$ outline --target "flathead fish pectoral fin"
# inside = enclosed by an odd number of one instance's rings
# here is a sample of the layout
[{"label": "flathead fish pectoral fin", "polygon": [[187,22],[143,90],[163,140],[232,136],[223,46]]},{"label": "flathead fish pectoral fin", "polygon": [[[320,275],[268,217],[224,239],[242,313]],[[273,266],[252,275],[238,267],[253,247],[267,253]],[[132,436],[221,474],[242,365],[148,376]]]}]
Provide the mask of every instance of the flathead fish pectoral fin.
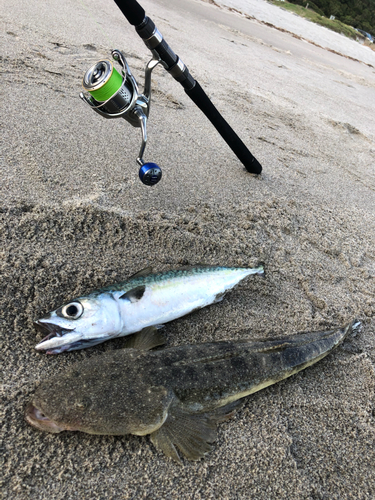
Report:
[{"label": "flathead fish pectoral fin", "polygon": [[140,277],[145,277],[151,274],[152,274],[153,270],[151,266],[149,266],[137,272],[129,277],[128,280],[129,280]]},{"label": "flathead fish pectoral fin", "polygon": [[182,462],[177,451],[169,434],[168,429],[165,424],[156,431],[150,435],[151,441],[158,450],[163,452],[166,456],[172,459],[180,465],[182,465]]},{"label": "flathead fish pectoral fin", "polygon": [[182,410],[177,408],[170,409],[169,415],[164,423],[158,430],[151,434],[151,440],[157,449],[161,450],[169,457],[181,464],[181,461],[177,449],[189,460],[199,460],[207,453],[211,451],[216,440],[217,436],[217,424],[231,417],[234,413],[243,403],[236,401],[214,411],[209,413],[197,414],[186,413]]},{"label": "flathead fish pectoral fin", "polygon": [[119,297],[122,300],[127,300],[131,302],[132,303],[136,302],[141,299],[144,294],[146,286],[142,285],[141,286],[135,287],[135,288],[128,291]]},{"label": "flathead fish pectoral fin", "polygon": [[127,339],[123,347],[126,348],[132,348],[142,350],[149,350],[162,345],[166,343],[166,334],[154,326],[150,326],[145,328],[139,332],[136,333]]},{"label": "flathead fish pectoral fin", "polygon": [[199,460],[206,453],[212,450],[212,444],[216,439],[216,423],[211,420],[206,414],[200,415],[192,415],[173,409],[169,414],[165,422],[158,430],[151,434],[151,440],[155,447],[180,464],[182,463],[176,448],[187,458],[191,460]]}]

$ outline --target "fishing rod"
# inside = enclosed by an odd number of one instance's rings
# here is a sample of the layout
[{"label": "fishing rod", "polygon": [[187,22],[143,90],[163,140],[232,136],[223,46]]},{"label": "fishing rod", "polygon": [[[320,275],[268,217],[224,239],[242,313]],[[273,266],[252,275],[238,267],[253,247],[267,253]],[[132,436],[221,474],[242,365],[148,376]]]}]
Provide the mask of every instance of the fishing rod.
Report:
[{"label": "fishing rod", "polygon": [[143,183],[150,186],[154,185],[161,179],[162,171],[156,163],[144,161],[143,157],[147,141],[147,121],[150,111],[151,89],[151,72],[159,63],[169,72],[176,81],[180,83],[189,97],[206,116],[245,167],[249,173],[260,174],[262,169],[261,165],[222,116],[199,84],[192,76],[186,66],[170,47],[151,19],[147,17],[144,10],[136,0],[114,0],[130,24],[134,26],[136,31],[151,52],[153,57],[146,66],[144,90],[141,94],[123,53],[116,49],[112,50],[112,57],[121,67],[120,74],[110,60],[101,60],[91,67],[85,74],[83,80],[83,87],[90,94],[87,96],[80,92],[80,96],[95,112],[108,119],[123,117],[133,126],[141,128],[142,136],[142,142],[137,162],[140,167],[139,176]]}]

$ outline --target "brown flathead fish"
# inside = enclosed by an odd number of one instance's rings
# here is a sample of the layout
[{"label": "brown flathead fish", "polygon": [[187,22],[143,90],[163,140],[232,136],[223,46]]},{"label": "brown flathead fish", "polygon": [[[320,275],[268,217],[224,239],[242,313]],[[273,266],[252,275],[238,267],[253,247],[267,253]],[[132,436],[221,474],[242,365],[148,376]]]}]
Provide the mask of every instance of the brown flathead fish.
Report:
[{"label": "brown flathead fish", "polygon": [[118,435],[133,434],[142,436],[149,434],[154,445],[168,456],[180,461],[177,449],[188,459],[197,460],[212,449],[212,444],[215,440],[217,423],[228,419],[241,404],[242,398],[284,379],[321,360],[340,344],[352,329],[352,323],[345,328],[323,332],[305,333],[277,340],[218,342],[181,346],[153,351],[146,350],[164,343],[162,334],[151,327],[134,336],[131,348],[119,350],[85,360],[74,365],[68,371],[40,384],[26,410],[26,421],[40,430],[51,432],[60,432],[66,430],[105,435]]}]

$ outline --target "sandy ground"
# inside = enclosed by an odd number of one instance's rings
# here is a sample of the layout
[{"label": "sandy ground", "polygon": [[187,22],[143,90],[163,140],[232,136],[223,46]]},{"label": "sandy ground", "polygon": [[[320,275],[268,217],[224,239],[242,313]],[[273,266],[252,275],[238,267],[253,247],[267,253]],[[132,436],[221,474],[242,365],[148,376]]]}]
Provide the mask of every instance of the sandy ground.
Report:
[{"label": "sandy ground", "polygon": [[285,30],[293,34],[300,36],[304,39],[317,44],[326,49],[335,51],[368,64],[374,65],[375,61],[375,53],[368,47],[348,38],[344,37],[340,34],[309,21],[287,10],[266,2],[265,0],[215,0],[215,3],[225,8],[255,19],[259,22],[267,23],[272,25],[281,30]]},{"label": "sandy ground", "polygon": [[[160,67],[153,75],[153,101],[145,159],[161,164],[164,178],[153,189],[140,184],[135,161],[140,145],[140,132],[122,120],[106,121],[95,114],[77,98],[85,70],[115,47],[126,50],[129,63],[140,82],[149,52],[110,0],[91,0],[89,10],[79,2],[14,2],[1,7],[2,80],[1,249],[2,413],[2,493],[6,499],[175,499],[275,499],[369,499],[375,497],[374,322],[375,91],[375,64],[358,62],[323,49],[319,36],[311,43],[211,4],[189,0],[174,2],[145,0],[142,5],[171,45],[265,168],[259,177],[248,174],[218,134],[172,78]],[[121,347],[120,339],[83,351],[48,357],[33,350],[40,338],[32,322],[68,299],[97,287],[121,280],[150,264],[157,270],[197,263],[251,265],[261,260],[267,263],[267,279],[250,278],[218,304],[165,326],[169,345],[233,338],[274,337],[342,325],[357,317],[364,323],[362,332],[318,365],[254,395],[231,421],[221,424],[216,449],[202,461],[177,466],[154,449],[148,438],[91,436],[78,433],[46,434],[33,430],[23,419],[24,408],[39,382],[79,360]]]}]

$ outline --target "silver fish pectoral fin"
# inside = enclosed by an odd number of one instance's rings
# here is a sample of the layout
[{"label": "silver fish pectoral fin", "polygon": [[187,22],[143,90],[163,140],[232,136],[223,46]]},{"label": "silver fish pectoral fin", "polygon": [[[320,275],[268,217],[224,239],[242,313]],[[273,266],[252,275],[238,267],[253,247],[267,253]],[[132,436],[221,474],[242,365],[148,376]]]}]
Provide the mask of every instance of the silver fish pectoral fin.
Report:
[{"label": "silver fish pectoral fin", "polygon": [[138,301],[142,298],[144,294],[146,289],[145,285],[140,285],[128,291],[119,297],[120,300],[127,300],[132,303],[134,303]]},{"label": "silver fish pectoral fin", "polygon": [[167,418],[162,426],[157,430],[151,434],[151,440],[155,447],[180,464],[182,463],[176,448],[189,460],[199,460],[207,453],[211,451],[214,443],[217,437],[217,424],[230,418],[243,404],[243,400],[237,400],[225,406],[208,413],[192,414],[186,412],[177,406],[170,408]]}]

